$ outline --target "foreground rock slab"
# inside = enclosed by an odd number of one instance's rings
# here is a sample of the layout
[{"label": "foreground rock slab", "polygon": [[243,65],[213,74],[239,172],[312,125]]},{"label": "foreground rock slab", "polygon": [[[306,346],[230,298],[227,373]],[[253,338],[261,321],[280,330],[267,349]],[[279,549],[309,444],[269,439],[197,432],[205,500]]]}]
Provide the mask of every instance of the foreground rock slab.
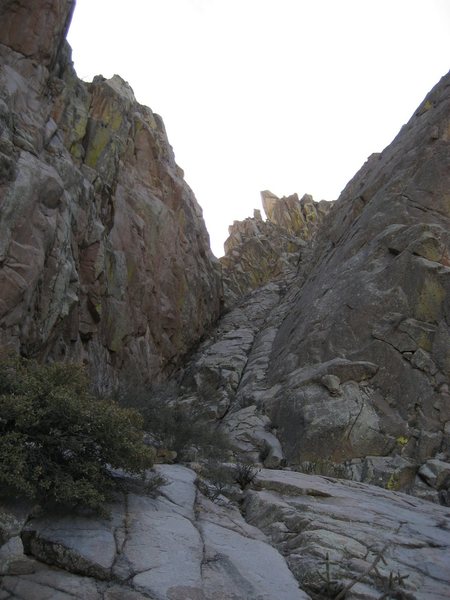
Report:
[{"label": "foreground rock slab", "polygon": [[[92,600],[149,598],[155,600],[236,600],[240,598],[251,600],[301,600],[309,597],[301,589],[283,557],[260,530],[247,524],[236,507],[220,507],[200,494],[195,486],[196,474],[185,466],[158,466],[159,474],[167,480],[157,498],[131,492],[110,507],[111,519],[93,519],[67,516],[34,518],[27,523],[21,534],[27,556],[20,557],[17,548],[14,562],[0,582],[0,598],[28,600],[79,598]],[[19,558],[22,567],[17,569]]]},{"label": "foreground rock slab", "polygon": [[110,507],[111,519],[92,519],[71,516],[41,517],[26,521],[11,513],[10,520],[2,508],[0,599],[29,600],[65,599],[112,600],[291,600],[333,598],[377,600],[383,597],[420,600],[444,600],[450,596],[450,512],[447,508],[399,493],[364,484],[282,470],[261,469],[252,488],[244,491],[240,507],[221,495],[213,502],[197,489],[195,471],[179,465],[163,465],[157,469],[166,482],[157,498],[139,493],[128,493]]},{"label": "foreground rock slab", "polygon": [[[314,597],[335,597],[347,590],[341,598],[377,599],[381,597],[425,599],[434,600],[449,598],[450,590],[450,512],[448,508],[438,506],[407,495],[364,484],[291,472],[265,469],[260,472],[257,479],[259,489],[248,492],[244,507],[244,514],[249,523],[264,531],[284,556],[303,587]],[[324,595],[332,590],[335,595]]]}]

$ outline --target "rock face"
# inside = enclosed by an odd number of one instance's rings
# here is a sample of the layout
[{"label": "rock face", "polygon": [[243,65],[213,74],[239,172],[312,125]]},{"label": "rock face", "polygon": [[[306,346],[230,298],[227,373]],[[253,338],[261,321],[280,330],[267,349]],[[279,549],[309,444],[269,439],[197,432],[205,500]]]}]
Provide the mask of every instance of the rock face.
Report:
[{"label": "rock face", "polygon": [[0,548],[1,568],[0,598],[42,600],[47,598],[103,600],[274,600],[298,600],[310,598],[334,598],[346,588],[346,599],[377,599],[388,593],[392,598],[447,599],[450,582],[450,521],[446,509],[405,495],[365,485],[286,471],[261,470],[254,486],[242,493],[242,513],[225,497],[213,503],[195,487],[196,474],[188,468],[175,465],[157,467],[167,482],[156,499],[137,491],[125,494],[110,506],[111,518],[107,520],[68,516],[27,518],[17,510],[12,520],[5,524],[4,511],[0,510],[0,530],[8,541]]},{"label": "rock face", "polygon": [[376,599],[387,598],[443,599],[449,596],[449,559],[448,550],[450,542],[448,510],[402,494],[379,489],[373,486],[284,471],[264,470],[258,476],[259,489],[248,492],[244,501],[244,512],[247,522],[261,529],[287,559],[287,563],[303,588],[316,598]]},{"label": "rock face", "polygon": [[59,56],[68,29],[75,4],[75,0],[61,0],[57,3],[53,0],[42,0],[35,2],[20,0],[5,0],[0,7],[0,42],[27,58],[35,61],[51,70],[53,69]]},{"label": "rock face", "polygon": [[263,191],[261,194],[266,220],[264,221],[259,210],[254,210],[254,218],[248,218],[243,221],[235,221],[229,228],[229,236],[224,245],[225,255],[220,260],[222,267],[227,302],[229,306],[235,305],[239,298],[253,290],[275,279],[286,278],[295,273],[307,241],[313,237],[320,223],[332,206],[332,202],[315,202],[311,196],[306,194],[299,200],[297,193],[288,197],[279,198],[269,191]]},{"label": "rock face", "polygon": [[215,481],[196,481],[204,466],[159,465],[157,472],[167,480],[158,496],[149,495],[137,480],[110,505],[111,519],[46,513],[18,503],[0,507],[0,600],[86,599],[91,600],[259,600],[407,598],[437,600],[450,596],[450,526],[448,509],[423,499],[450,506],[450,74],[441,80],[385,152],[371,157],[334,203],[315,203],[310,196],[281,198],[262,192],[266,221],[259,214],[231,227],[222,264],[227,310],[221,314],[222,282],[219,263],[212,257],[200,209],[175,162],[161,118],[137,103],[130,87],[118,76],[85,84],[76,78],[64,38],[73,8],[71,0],[5,0],[0,7],[0,349],[46,360],[86,361],[98,389],[113,388],[124,374],[154,382],[162,381],[178,367],[174,401],[193,406],[228,433],[235,446],[233,458],[261,464],[257,478],[242,490],[228,483],[219,488],[226,494],[208,494]]},{"label": "rock face", "polygon": [[[448,482],[450,415],[449,374],[450,346],[450,204],[449,155],[450,75],[437,85],[390,146],[380,155],[372,156],[343,192],[313,236],[296,257],[298,269],[287,259],[276,280],[253,291],[230,310],[199,349],[184,380],[196,401],[205,402],[242,449],[272,467],[283,463],[407,491],[448,504],[449,500]],[[236,271],[234,290],[249,291],[259,255],[265,267],[264,232],[273,226],[256,218],[235,225],[229,243],[229,255],[251,245],[254,249],[242,275]],[[285,208],[266,192],[265,209],[287,227],[292,222],[289,199]],[[442,476],[435,473],[439,463]]]},{"label": "rock face", "polygon": [[[309,264],[304,265],[285,300],[285,318],[277,332],[272,347],[266,382],[269,390],[266,407],[278,431],[288,462],[327,460],[337,462],[350,461],[363,478],[368,466],[364,461],[366,456],[391,457],[382,468],[388,477],[382,484],[405,489],[413,485],[416,467],[440,452],[448,459],[450,406],[449,385],[450,369],[450,174],[448,167],[450,156],[450,75],[446,75],[430,93],[393,142],[379,155],[373,155],[349,184],[324,220]],[[389,466],[393,460],[402,465],[389,477]]]},{"label": "rock face", "polygon": [[0,348],[36,358],[87,362],[98,388],[112,387],[122,372],[131,371],[148,380],[163,378],[218,317],[222,295],[219,265],[211,253],[202,213],[175,160],[160,117],[137,103],[129,85],[116,75],[110,81],[98,76],[90,85],[78,80],[70,62],[70,49],[64,40],[74,3],[66,0],[4,1],[0,9],[0,287]]},{"label": "rock face", "polygon": [[310,194],[306,194],[299,200],[298,195],[294,194],[280,199],[270,191],[266,190],[261,192],[262,205],[268,221],[284,229],[291,234],[306,240],[311,239],[318,228],[323,217],[327,214],[334,203],[325,201],[315,202]]}]

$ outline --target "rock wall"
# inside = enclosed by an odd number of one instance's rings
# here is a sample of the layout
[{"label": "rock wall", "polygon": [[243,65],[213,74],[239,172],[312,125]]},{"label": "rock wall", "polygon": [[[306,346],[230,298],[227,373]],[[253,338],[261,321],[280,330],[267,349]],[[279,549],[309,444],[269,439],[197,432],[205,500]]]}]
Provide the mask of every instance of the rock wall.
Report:
[{"label": "rock wall", "polygon": [[[243,453],[272,467],[287,463],[298,468],[374,483],[392,489],[401,489],[446,504],[450,503],[450,397],[449,393],[450,363],[450,205],[449,156],[450,75],[446,76],[432,91],[394,141],[382,154],[372,156],[350,183],[322,221],[310,242],[302,245],[293,262],[274,280],[237,301],[201,346],[184,373],[182,394],[193,401],[206,404]],[[230,255],[251,244],[255,249],[235,290],[250,290],[249,279],[266,260],[262,248],[272,225],[257,218],[235,225],[229,243]],[[278,204],[274,203],[267,214],[274,214]]]},{"label": "rock wall", "polygon": [[117,75],[108,81],[99,75],[90,85],[79,80],[72,67],[69,47],[64,39],[75,2],[66,0],[5,1],[0,8],[0,336],[0,349],[42,359],[82,361],[88,364],[98,388],[112,387],[123,373],[152,382],[165,377],[219,315],[222,293],[220,267],[210,250],[202,212],[175,161],[161,118],[136,102],[130,86]]},{"label": "rock wall", "polygon": [[290,462],[326,460],[351,461],[354,476],[361,476],[391,487],[421,486],[423,478],[415,479],[418,466],[439,453],[446,461],[450,447],[450,226],[450,75],[446,75],[427,96],[409,122],[382,153],[372,156],[348,185],[323,222],[311,260],[302,267],[296,282],[285,298],[285,318],[274,339],[266,381],[273,394],[266,407],[278,429],[278,434]]},{"label": "rock wall", "polygon": [[[309,196],[281,198],[263,191],[266,222],[259,215],[232,226],[223,265],[228,308],[218,321],[222,297],[220,266],[211,254],[201,211],[176,164],[160,118],[137,103],[128,84],[116,76],[87,84],[77,80],[64,39],[74,4],[71,0],[4,0],[0,10],[0,349],[42,359],[86,361],[99,388],[112,387],[125,374],[153,382],[164,379],[183,361],[172,400],[193,406],[227,432],[235,443],[234,458],[265,464],[245,486],[210,473],[206,464],[157,466],[163,486],[152,494],[143,480],[129,480],[108,506],[112,518],[50,513],[21,501],[3,499],[0,508],[0,598],[30,600],[42,598],[200,600],[343,598],[447,598],[449,586],[449,509],[398,493],[398,488],[450,506],[450,143],[450,73],[435,87],[386,151],[371,157],[333,205],[313,202]],[[334,479],[331,475],[372,482],[384,488]],[[188,361],[181,358],[208,332]],[[295,472],[291,469],[325,473],[327,477]]]}]

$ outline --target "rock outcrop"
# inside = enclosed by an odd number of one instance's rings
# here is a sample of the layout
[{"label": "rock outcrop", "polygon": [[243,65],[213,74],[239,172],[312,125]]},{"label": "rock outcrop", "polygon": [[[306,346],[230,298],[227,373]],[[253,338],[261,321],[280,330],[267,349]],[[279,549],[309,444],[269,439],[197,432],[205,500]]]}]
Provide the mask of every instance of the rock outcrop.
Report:
[{"label": "rock outcrop", "polygon": [[232,306],[243,296],[255,289],[277,279],[287,279],[296,272],[302,253],[308,241],[312,239],[319,225],[332,206],[333,202],[315,202],[311,196],[306,194],[299,200],[297,194],[281,198],[268,191],[262,191],[261,195],[263,208],[267,219],[263,221],[260,210],[255,210],[253,218],[248,218],[243,221],[235,221],[229,228],[229,236],[224,245],[225,254],[220,260],[222,267],[227,306]]},{"label": "rock outcrop", "polygon": [[110,81],[98,76],[90,85],[78,80],[71,64],[69,47],[64,38],[75,2],[66,0],[4,1],[0,9],[0,348],[43,359],[86,362],[98,388],[112,388],[124,372],[147,381],[165,377],[219,315],[222,294],[219,264],[212,255],[200,207],[177,166],[160,117],[137,103],[129,85],[116,75]]},{"label": "rock outcrop", "polygon": [[296,600],[311,598],[336,598],[346,590],[346,599],[377,599],[382,597],[442,600],[447,597],[450,584],[450,522],[447,509],[408,496],[367,485],[285,471],[263,470],[252,487],[241,493],[242,513],[224,496],[213,502],[195,487],[196,473],[187,468],[175,465],[158,467],[158,472],[167,480],[158,497],[151,497],[138,490],[126,493],[110,506],[110,520],[65,516],[27,518],[16,509],[15,520],[4,521],[4,509],[0,511],[0,531],[7,540],[0,551],[1,598],[27,600],[78,598],[84,600],[244,600]]},{"label": "rock outcrop", "polygon": [[415,479],[417,468],[440,452],[448,461],[450,416],[449,378],[450,374],[450,174],[448,168],[450,156],[450,75],[446,75],[430,92],[406,126],[381,154],[372,156],[349,184],[324,220],[312,255],[284,300],[286,316],[274,339],[266,380],[268,390],[265,406],[278,430],[278,435],[289,462],[328,460],[335,462],[352,461],[355,471],[365,479],[368,455],[385,464],[381,484],[404,489],[422,485],[422,478]]},{"label": "rock outcrop", "polygon": [[[260,530],[249,525],[234,506],[220,507],[201,494],[195,486],[196,473],[182,466],[160,466],[157,472],[166,479],[160,495],[154,499],[142,493],[129,493],[110,506],[111,518],[106,520],[66,517],[32,519],[10,538],[8,558],[0,575],[4,575],[2,587],[8,598],[35,600],[54,597],[59,592],[61,598],[100,599],[204,600],[245,598],[249,600],[301,600],[307,598],[283,558]],[[22,546],[28,557],[23,556]]]},{"label": "rock outcrop", "polygon": [[[157,383],[177,373],[165,396],[169,405],[181,403],[226,431],[234,444],[229,459],[258,463],[259,473],[239,487],[228,480],[208,480],[208,464],[158,465],[155,472],[166,481],[157,494],[139,480],[126,480],[109,507],[110,519],[54,513],[19,502],[6,502],[0,508],[0,600],[82,599],[89,600],[256,600],[413,598],[419,600],[449,598],[450,521],[447,507],[450,501],[450,73],[441,80],[386,151],[371,157],[334,203],[315,203],[310,196],[280,198],[263,191],[264,222],[258,210],[253,218],[232,225],[221,267],[212,255],[200,208],[175,161],[160,117],[136,102],[130,86],[118,76],[86,83],[77,79],[64,38],[74,5],[72,0],[6,0],[0,7],[0,355],[10,351],[44,360],[85,361],[98,389],[113,389],[123,377]],[[176,457],[170,448],[162,448],[161,456]],[[222,286],[226,295],[226,311],[222,310]],[[228,474],[237,465],[221,464]]]},{"label": "rock outcrop", "polygon": [[[263,458],[267,467],[288,464],[411,492],[445,504],[449,503],[450,400],[449,389],[450,316],[449,155],[450,75],[446,76],[429,95],[409,122],[383,154],[372,156],[343,192],[319,226],[313,239],[296,256],[299,268],[293,272],[293,264],[268,285],[260,287],[239,302],[224,316],[189,366],[186,379],[197,402],[204,398],[242,450]],[[235,235],[237,249],[251,243],[256,249],[265,238],[259,234],[268,223],[247,219],[239,228],[249,236]],[[274,199],[268,210],[285,224],[291,222],[288,209],[284,218],[281,206]],[[251,277],[258,262],[257,250],[244,271],[244,276]],[[252,285],[242,280],[233,288],[248,291]]]}]

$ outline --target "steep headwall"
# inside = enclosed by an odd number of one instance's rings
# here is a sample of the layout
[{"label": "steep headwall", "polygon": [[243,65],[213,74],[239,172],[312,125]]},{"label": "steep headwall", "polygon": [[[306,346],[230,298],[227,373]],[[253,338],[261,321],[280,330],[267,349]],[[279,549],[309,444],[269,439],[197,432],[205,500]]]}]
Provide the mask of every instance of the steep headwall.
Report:
[{"label": "steep headwall", "polygon": [[[450,446],[450,143],[450,77],[449,73],[430,92],[406,126],[383,152],[372,156],[348,185],[323,222],[312,258],[302,269],[296,283],[286,298],[286,316],[276,335],[271,352],[267,383],[277,389],[268,405],[290,462],[322,459],[338,461],[354,459],[355,470],[366,468],[357,461],[375,455],[382,483],[400,487],[413,479],[416,467],[440,452],[448,453]],[[385,480],[386,464],[382,456],[390,456],[404,470],[389,482]]]},{"label": "steep headwall", "polygon": [[0,14],[0,342],[1,351],[16,351],[26,356],[87,362],[99,388],[114,384],[119,374],[132,369],[143,380],[155,380],[170,372],[182,356],[201,337],[219,314],[222,294],[219,264],[211,253],[202,212],[175,161],[161,118],[137,102],[129,85],[116,75],[110,81],[98,76],[90,85],[79,80],[72,67],[69,47],[64,39],[75,2],[67,0],[29,0],[2,3]]}]

